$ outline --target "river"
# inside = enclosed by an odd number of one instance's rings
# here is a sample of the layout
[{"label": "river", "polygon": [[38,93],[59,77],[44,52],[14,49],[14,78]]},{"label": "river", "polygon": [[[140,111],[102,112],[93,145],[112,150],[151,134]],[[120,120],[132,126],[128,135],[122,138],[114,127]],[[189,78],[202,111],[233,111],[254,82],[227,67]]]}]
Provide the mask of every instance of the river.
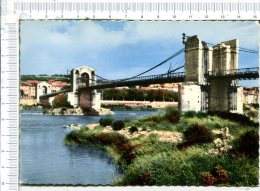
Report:
[{"label": "river", "polygon": [[[65,135],[71,130],[62,126],[73,123],[74,124],[80,124],[84,125],[98,122],[100,118],[99,116],[57,116],[43,115],[41,110],[21,110],[21,117],[20,144],[20,182],[24,184],[72,184],[95,185],[105,185],[109,184],[124,174],[123,173],[119,166],[115,165],[114,160],[106,154],[106,152],[99,148],[91,146],[86,147],[67,146],[63,143]],[[115,111],[115,115],[113,117],[116,119],[128,119],[151,115],[155,113],[155,111]]]}]

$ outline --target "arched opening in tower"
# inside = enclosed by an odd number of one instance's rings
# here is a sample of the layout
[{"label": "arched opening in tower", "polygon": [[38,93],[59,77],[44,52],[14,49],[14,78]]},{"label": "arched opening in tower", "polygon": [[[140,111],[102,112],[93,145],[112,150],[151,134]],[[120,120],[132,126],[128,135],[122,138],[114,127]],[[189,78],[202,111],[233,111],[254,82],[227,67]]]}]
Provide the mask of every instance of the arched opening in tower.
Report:
[{"label": "arched opening in tower", "polygon": [[85,86],[89,86],[89,78],[90,80],[89,74],[84,72],[84,73],[81,74],[81,83],[85,85]]},{"label": "arched opening in tower", "polygon": [[47,94],[47,87],[46,86],[42,86],[42,93],[43,95]]}]

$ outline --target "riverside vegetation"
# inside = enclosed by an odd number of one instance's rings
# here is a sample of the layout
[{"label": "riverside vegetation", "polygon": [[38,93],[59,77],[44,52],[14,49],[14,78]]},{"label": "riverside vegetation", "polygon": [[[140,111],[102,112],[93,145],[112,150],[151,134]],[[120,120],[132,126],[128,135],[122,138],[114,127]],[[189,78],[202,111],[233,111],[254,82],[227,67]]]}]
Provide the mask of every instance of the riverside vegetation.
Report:
[{"label": "riverside vegetation", "polygon": [[[167,108],[161,114],[132,120],[119,121],[112,118],[101,118],[99,124],[94,127],[82,127],[67,134],[64,141],[66,145],[76,145],[80,146],[94,144],[106,149],[106,150],[125,171],[125,176],[113,183],[113,185],[179,185],[196,186],[203,185],[207,186],[211,185],[224,186],[257,186],[259,177],[258,156],[259,143],[258,124],[243,115],[227,113],[201,113],[191,112],[181,113],[177,110],[172,108]],[[162,135],[169,134],[176,135],[177,139],[161,139]]]}]

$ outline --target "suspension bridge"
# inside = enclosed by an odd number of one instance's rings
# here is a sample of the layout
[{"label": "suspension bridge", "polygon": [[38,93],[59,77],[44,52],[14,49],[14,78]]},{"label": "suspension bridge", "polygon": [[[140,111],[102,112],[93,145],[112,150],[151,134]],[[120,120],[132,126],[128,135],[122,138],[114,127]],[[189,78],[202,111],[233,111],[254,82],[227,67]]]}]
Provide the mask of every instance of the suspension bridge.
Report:
[{"label": "suspension bridge", "polygon": [[[187,83],[188,82],[199,87],[200,91],[199,96],[200,110],[207,110],[211,109],[222,110],[232,110],[237,109],[237,103],[230,103],[232,100],[236,102],[238,98],[237,96],[238,88],[233,88],[237,86],[237,80],[247,80],[259,78],[259,67],[245,68],[238,68],[238,53],[241,52],[252,54],[258,53],[257,51],[240,47],[238,45],[238,40],[227,41],[216,45],[202,41],[196,36],[189,37],[183,34],[183,43],[186,47],[181,49],[158,64],[134,76],[122,79],[113,80],[109,80],[99,75],[95,74],[94,70],[88,67],[79,69],[73,69],[71,72],[71,80],[72,78],[71,88],[57,92],[40,96],[41,102],[45,103],[49,102],[49,98],[61,93],[73,93],[74,105],[78,105],[82,108],[93,107],[99,98],[98,97],[97,89],[101,89],[128,86],[144,86],[152,84],[173,83]],[[145,75],[170,61],[185,52],[185,64],[177,67],[177,65],[166,72],[161,74]],[[227,107],[223,108],[219,105],[222,103],[216,101],[214,97],[223,97],[222,101],[227,102]],[[219,90],[219,86],[226,84],[226,91]],[[187,95],[182,101],[192,100]],[[186,105],[181,108],[190,107],[187,110],[194,108]],[[184,67],[185,72],[180,72],[178,71]],[[221,93],[225,93],[224,97],[218,94]]]}]

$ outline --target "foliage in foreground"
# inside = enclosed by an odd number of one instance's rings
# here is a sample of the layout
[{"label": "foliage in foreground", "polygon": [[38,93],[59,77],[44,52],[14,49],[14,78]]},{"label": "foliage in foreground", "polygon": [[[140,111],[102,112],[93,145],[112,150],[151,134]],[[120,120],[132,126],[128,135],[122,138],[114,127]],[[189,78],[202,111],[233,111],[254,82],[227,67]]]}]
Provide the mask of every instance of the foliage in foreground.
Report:
[{"label": "foliage in foreground", "polygon": [[215,166],[220,165],[225,169],[225,173],[228,173],[228,181],[224,180],[220,183],[224,184],[238,186],[256,186],[258,183],[258,161],[245,157],[240,158],[235,160],[229,156],[215,157],[210,157],[204,153],[204,150],[196,147],[191,147],[184,151],[167,152],[159,153],[155,155],[145,155],[136,159],[128,168],[126,176],[117,184],[130,185],[163,185],[198,186],[204,184],[201,176],[205,172],[211,172]]},{"label": "foliage in foreground", "polygon": [[117,120],[113,122],[112,125],[113,130],[117,131],[122,129],[126,126],[125,125],[124,121],[121,120]]},{"label": "foliage in foreground", "polygon": [[[203,113],[190,112],[180,115],[179,123],[172,123],[166,115],[157,115],[123,122],[130,133],[137,130],[148,129],[158,130],[177,131],[183,133],[184,142],[189,142],[189,147],[183,150],[178,150],[177,143],[160,141],[158,135],[141,136],[130,140],[117,133],[104,133],[95,129],[95,130],[72,132],[68,135],[66,140],[70,140],[70,144],[74,143],[79,145],[96,144],[107,147],[114,150],[119,156],[116,160],[123,164],[126,172],[125,177],[115,182],[114,185],[156,185],[193,186],[208,185],[241,186],[254,186],[258,185],[258,158],[246,153],[235,155],[232,153],[227,153],[216,156],[211,156],[207,152],[215,146],[210,142],[217,137],[211,134],[211,130],[218,130],[227,126],[236,141],[230,143],[234,147],[237,145],[239,149],[252,147],[256,148],[256,141],[252,141],[257,134],[250,132],[252,130],[257,130],[256,127],[242,125],[216,116],[207,115]],[[172,113],[176,114],[174,110]],[[250,149],[247,149],[251,153]]]},{"label": "foliage in foreground", "polygon": [[236,145],[235,150],[236,154],[243,154],[251,157],[255,157],[255,158],[259,156],[259,135],[257,131],[251,130],[241,135],[238,140]]},{"label": "foliage in foreground", "polygon": [[201,125],[195,124],[185,130],[183,133],[184,135],[185,141],[179,144],[178,147],[181,149],[185,148],[192,145],[197,144],[209,143],[212,142],[212,135],[210,131],[205,127]]},{"label": "foliage in foreground", "polygon": [[179,123],[180,119],[180,117],[181,115],[179,110],[175,108],[173,108],[169,107],[165,109],[165,115],[166,117],[169,121],[170,122],[174,124],[175,124]]}]

